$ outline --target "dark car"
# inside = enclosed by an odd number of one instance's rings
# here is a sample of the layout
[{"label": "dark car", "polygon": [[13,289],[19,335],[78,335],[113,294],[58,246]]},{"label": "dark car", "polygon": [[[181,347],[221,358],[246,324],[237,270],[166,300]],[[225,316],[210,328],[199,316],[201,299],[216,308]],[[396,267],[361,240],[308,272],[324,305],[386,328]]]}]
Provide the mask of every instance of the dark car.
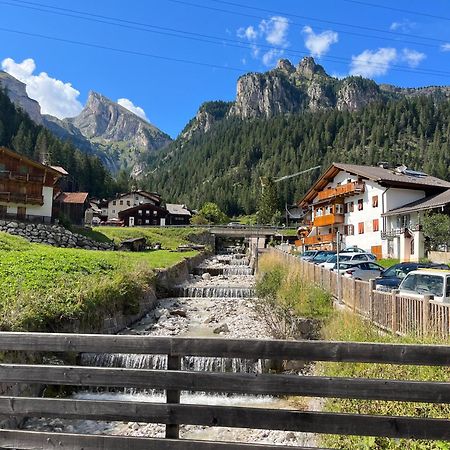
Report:
[{"label": "dark car", "polygon": [[319,251],[317,250],[308,250],[299,255],[300,260],[309,261],[319,253]]},{"label": "dark car", "polygon": [[308,261],[315,264],[319,264],[326,261],[329,257],[334,255],[337,253],[333,251],[318,251],[316,255],[311,259]]},{"label": "dark car", "polygon": [[442,269],[447,270],[449,269],[449,266],[445,264],[431,263],[422,263],[407,262],[394,265],[384,270],[376,280],[376,289],[384,291],[391,291],[398,288],[401,282],[406,276],[410,271],[426,268]]}]

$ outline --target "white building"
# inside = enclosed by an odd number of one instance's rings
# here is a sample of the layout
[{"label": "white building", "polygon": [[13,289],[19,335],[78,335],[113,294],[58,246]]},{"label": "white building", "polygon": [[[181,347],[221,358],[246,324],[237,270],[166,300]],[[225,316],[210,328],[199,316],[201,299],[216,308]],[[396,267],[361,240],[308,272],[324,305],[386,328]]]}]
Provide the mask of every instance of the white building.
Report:
[{"label": "white building", "polygon": [[410,223],[404,223],[404,219],[397,219],[403,214],[393,212],[407,205],[441,193],[450,188],[449,182],[418,172],[410,170],[403,166],[395,169],[387,168],[386,165],[378,167],[333,163],[299,202],[302,207],[311,209],[311,228],[309,234],[303,238],[303,245],[308,248],[336,248],[336,235],[338,230],[341,236],[340,248],[356,246],[373,253],[380,257],[395,257],[404,260],[417,260],[423,256],[423,236],[420,228]]},{"label": "white building", "polygon": [[146,192],[146,191],[139,190],[119,195],[113,199],[108,202],[108,207],[107,214],[108,220],[114,219],[118,219],[120,212],[136,206],[149,203],[154,205],[159,206],[161,202],[161,198],[159,194]]}]

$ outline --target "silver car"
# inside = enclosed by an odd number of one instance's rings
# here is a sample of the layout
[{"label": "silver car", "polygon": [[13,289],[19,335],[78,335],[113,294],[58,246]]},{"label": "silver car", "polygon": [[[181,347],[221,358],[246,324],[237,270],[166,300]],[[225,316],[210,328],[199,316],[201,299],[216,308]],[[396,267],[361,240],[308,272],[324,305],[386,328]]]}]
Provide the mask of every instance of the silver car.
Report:
[{"label": "silver car", "polygon": [[346,263],[340,264],[340,269],[339,271],[343,276],[360,280],[367,281],[371,279],[376,279],[384,271],[384,267],[380,266],[380,265],[373,262],[358,262],[356,263]]}]

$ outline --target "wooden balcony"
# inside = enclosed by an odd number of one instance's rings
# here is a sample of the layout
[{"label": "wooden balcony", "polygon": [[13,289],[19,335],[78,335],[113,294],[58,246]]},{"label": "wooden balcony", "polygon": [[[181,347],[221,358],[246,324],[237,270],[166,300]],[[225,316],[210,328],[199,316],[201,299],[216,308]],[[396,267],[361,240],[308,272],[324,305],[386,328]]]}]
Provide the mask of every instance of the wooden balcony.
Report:
[{"label": "wooden balcony", "polygon": [[334,242],[336,239],[336,233],[332,233],[330,234],[325,234],[307,237],[303,239],[303,244],[306,245],[314,245],[330,243]]},{"label": "wooden balcony", "polygon": [[10,180],[22,182],[30,182],[35,183],[44,184],[44,176],[38,175],[34,175],[26,173],[24,174],[19,172],[11,171],[0,171],[0,179],[3,180]]},{"label": "wooden balcony", "polygon": [[318,193],[317,197],[319,201],[321,201],[333,198],[342,197],[359,194],[364,192],[365,186],[364,182],[353,182],[332,188],[326,189]]},{"label": "wooden balcony", "polygon": [[7,192],[0,192],[0,202],[12,203],[25,204],[30,204],[43,205],[44,201],[43,196],[31,195],[15,193]]},{"label": "wooden balcony", "polygon": [[313,222],[313,226],[318,227],[340,224],[344,223],[344,214],[328,214],[324,215],[315,217]]}]

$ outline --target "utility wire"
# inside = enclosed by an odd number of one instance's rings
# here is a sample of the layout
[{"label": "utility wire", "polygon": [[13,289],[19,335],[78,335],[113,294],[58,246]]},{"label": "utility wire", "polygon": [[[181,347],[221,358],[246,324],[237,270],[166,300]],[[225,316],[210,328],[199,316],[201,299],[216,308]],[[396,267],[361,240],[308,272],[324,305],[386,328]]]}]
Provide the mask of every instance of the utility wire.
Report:
[{"label": "utility wire", "polygon": [[[297,18],[324,23],[331,25],[335,25],[358,29],[366,31],[373,31],[392,35],[402,37],[412,37],[425,40],[442,43],[447,42],[440,39],[404,33],[359,25],[333,21],[322,19],[315,17],[300,15],[292,13],[268,9],[251,6],[224,0],[209,0],[216,3],[253,10],[274,14],[284,15]],[[265,19],[265,17],[250,15],[242,12],[226,10],[190,2],[185,0],[167,0],[169,1],[199,8],[210,9],[222,12],[239,15],[252,17],[260,19]],[[389,39],[385,37],[376,37],[380,39]],[[291,22],[296,25],[302,25],[302,24]],[[343,34],[348,32],[340,30]],[[425,45],[417,42],[415,44]],[[361,36],[368,36],[367,33]]]},{"label": "utility wire", "polygon": [[[36,5],[42,5],[45,9],[34,6],[29,6],[12,3],[9,1],[0,1],[0,4],[4,4],[10,6],[16,6],[48,13],[70,17],[78,19],[96,22],[146,32],[208,43],[218,45],[223,45],[224,41],[229,46],[239,48],[251,49],[253,44],[249,42],[185,31],[171,28],[152,25],[147,23],[135,22],[122,19],[95,14],[92,14],[82,11],[57,7],[51,7],[40,3],[17,0],[12,1]],[[410,69],[401,65],[391,64],[389,69],[409,73],[429,74],[440,76],[449,76],[450,72],[433,69]],[[352,61],[348,58],[336,56],[327,56],[322,58],[340,64],[347,64]],[[309,55],[309,53],[292,49],[283,49],[286,54],[295,55]],[[271,50],[279,50],[282,48],[258,43],[258,47]],[[385,64],[371,64],[375,67],[386,68]],[[97,19],[99,16],[108,20]],[[139,24],[140,26],[129,25],[127,24]],[[233,68],[236,70],[242,71],[242,69]],[[224,68],[227,66],[215,66]],[[148,28],[155,28],[157,31]],[[117,21],[118,23],[111,21]]]},{"label": "utility wire", "polygon": [[366,2],[358,0],[342,0],[350,3],[357,4],[365,6],[389,10],[399,12],[416,15],[427,17],[440,20],[450,21],[450,17],[440,16],[422,12],[409,10],[400,8],[382,5]]}]

